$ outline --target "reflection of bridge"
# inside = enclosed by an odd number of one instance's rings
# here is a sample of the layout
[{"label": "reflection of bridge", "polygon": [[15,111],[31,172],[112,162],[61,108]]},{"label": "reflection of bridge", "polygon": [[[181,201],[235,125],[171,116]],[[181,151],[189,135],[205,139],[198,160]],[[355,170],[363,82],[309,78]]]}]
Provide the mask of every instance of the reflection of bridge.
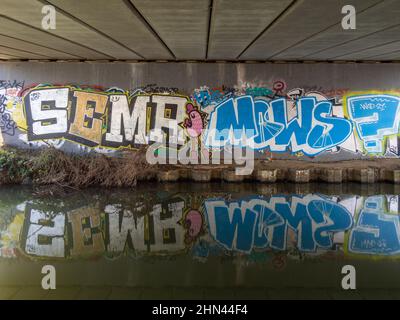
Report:
[{"label": "reflection of bridge", "polygon": [[[284,270],[272,270],[267,264],[254,266],[224,263],[217,261],[209,261],[205,263],[195,263],[191,261],[174,260],[169,262],[144,263],[123,260],[114,262],[104,261],[93,262],[56,264],[57,272],[57,290],[43,290],[40,285],[42,263],[32,261],[26,262],[20,261],[17,266],[4,261],[0,262],[1,275],[8,275],[0,277],[0,299],[196,299],[306,299],[381,298],[390,299],[399,298],[400,284],[397,274],[393,273],[393,262],[373,262],[374,273],[357,279],[357,290],[344,291],[340,286],[341,278],[340,267],[331,260],[319,262],[288,263]],[[360,263],[356,265],[358,274],[367,274],[372,266]],[[376,289],[384,286],[387,289]],[[350,259],[348,263],[355,264]]]}]

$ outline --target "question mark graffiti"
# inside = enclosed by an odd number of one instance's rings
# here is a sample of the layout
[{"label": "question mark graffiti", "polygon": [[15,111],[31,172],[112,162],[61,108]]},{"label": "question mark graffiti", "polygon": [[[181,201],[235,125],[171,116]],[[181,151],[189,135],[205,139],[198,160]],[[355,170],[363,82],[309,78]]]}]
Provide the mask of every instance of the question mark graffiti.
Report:
[{"label": "question mark graffiti", "polygon": [[397,134],[399,129],[399,125],[400,115],[399,111],[400,103],[400,98],[392,95],[382,94],[366,94],[368,95],[354,96],[347,98],[347,110],[350,117],[355,123],[358,135],[363,140],[365,149],[370,153],[379,153],[383,152],[383,146],[384,138],[390,135]]}]

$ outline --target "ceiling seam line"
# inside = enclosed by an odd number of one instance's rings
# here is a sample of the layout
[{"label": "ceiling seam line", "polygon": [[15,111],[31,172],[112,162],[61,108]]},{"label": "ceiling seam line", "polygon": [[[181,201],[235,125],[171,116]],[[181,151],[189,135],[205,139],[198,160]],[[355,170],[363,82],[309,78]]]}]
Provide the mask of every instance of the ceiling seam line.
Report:
[{"label": "ceiling seam line", "polygon": [[[339,21],[307,37],[299,41],[280,51],[275,53],[267,58],[268,59],[270,59],[276,56],[289,49],[294,47],[303,42],[305,42],[319,34],[320,34],[331,28],[336,25],[340,24],[341,21]],[[361,13],[367,10],[384,2],[384,0],[382,0],[360,11],[359,13]]]},{"label": "ceiling seam line", "polygon": [[[380,32],[382,32],[392,28],[399,27],[400,25],[400,24],[396,24],[387,28],[382,29],[378,31],[367,34],[368,35],[361,36],[357,38],[343,42],[337,45],[331,46],[314,52],[303,56],[300,58],[305,58],[312,55],[320,53],[324,51],[329,50],[338,46],[344,45],[364,38]],[[356,53],[360,51],[362,51],[372,47],[367,47],[363,49],[359,49],[354,51],[350,51],[344,54],[338,55],[341,56],[349,54]],[[330,59],[335,57],[337,56],[332,56],[334,57],[328,58]]]},{"label": "ceiling seam line", "polygon": [[71,19],[85,27],[96,33],[97,33],[102,36],[115,43],[133,53],[139,57],[143,59],[145,59],[145,57],[139,53],[116,40],[110,36],[94,27],[85,22],[66,11],[60,8],[49,1],[45,0],[39,0],[40,2],[45,3],[46,3],[53,6],[56,10],[65,16]]},{"label": "ceiling seam line", "polygon": [[[371,49],[377,47],[384,45],[390,44],[392,43],[399,42],[400,40],[393,40],[391,41],[385,42],[381,44],[373,45],[369,47],[365,47],[365,48],[349,52],[335,56],[332,57],[332,59],[336,58],[337,57],[345,56],[351,54],[361,52],[365,50]],[[396,26],[400,26],[400,23],[399,25]],[[383,54],[378,54],[381,55]],[[397,51],[396,49],[395,51]]]},{"label": "ceiling seam line", "polygon": [[[389,54],[391,54],[395,53],[400,52],[400,49],[396,49],[398,50],[395,50],[381,54],[375,54],[367,57],[367,59],[370,58],[382,56]],[[395,40],[397,41],[392,41],[388,43],[400,42],[400,40]]]},{"label": "ceiling seam line", "polygon": [[239,54],[236,58],[237,61],[254,43],[270,28],[276,23],[277,23],[279,19],[289,11],[297,2],[298,4],[298,0],[292,0],[292,2],[279,14],[256,36]]},{"label": "ceiling seam line", "polygon": [[[105,56],[109,58],[116,59],[116,58],[107,54],[81,44],[76,42],[60,36],[50,32],[48,32],[39,28],[33,26],[19,20],[0,14],[0,17],[2,17],[9,20],[14,22],[25,26],[32,29],[46,34],[58,38],[86,49],[97,53]],[[85,58],[83,59],[88,59],[86,58]]]},{"label": "ceiling seam line", "polygon": [[131,11],[144,25],[162,45],[176,61],[177,58],[173,52],[164,41],[161,37],[151,25],[144,16],[136,7],[130,0],[122,0],[125,4]]},{"label": "ceiling seam line", "polygon": [[206,42],[206,51],[205,60],[207,60],[209,55],[209,49],[211,33],[211,26],[212,22],[213,10],[214,1],[212,0],[210,0],[209,3],[208,21],[207,37]]},{"label": "ceiling seam line", "polygon": [[13,47],[8,46],[1,44],[0,43],[0,48],[5,48],[14,50],[19,51],[21,51],[23,53],[27,53],[32,54],[46,58],[52,59],[51,58],[51,57],[41,54],[26,50],[20,49]]},{"label": "ceiling seam line", "polygon": [[[360,52],[374,48],[384,45],[390,44],[398,42],[400,42],[400,40],[394,40],[392,41],[386,42],[378,45],[374,45],[370,47],[365,48],[363,49],[348,53],[332,57],[332,59],[334,59],[338,57],[347,56],[347,55]],[[400,50],[394,50],[386,53],[376,54],[369,56],[366,58],[371,57],[378,56],[399,51],[400,51]]]},{"label": "ceiling seam line", "polygon": [[[21,56],[16,56],[12,54],[10,54],[4,53],[0,51],[1,56],[2,55],[5,55],[21,59],[26,59],[28,58],[19,57]],[[5,61],[7,61],[6,59]]]},{"label": "ceiling seam line", "polygon": [[[372,32],[366,35],[360,36],[351,40],[348,40],[338,44],[338,45],[331,46],[314,52],[303,56],[300,58],[305,58],[312,55],[320,53],[324,51],[329,50],[338,46],[339,46],[355,41],[359,40],[378,33],[400,26],[400,24],[397,24],[381,29],[377,31]],[[361,51],[364,49],[359,49],[361,50],[352,51],[345,54],[349,54]]]},{"label": "ceiling seam line", "polygon": [[20,41],[37,46],[47,49],[48,49],[62,53],[66,54],[79,58],[84,59],[84,57],[79,56],[66,52],[56,49],[42,45],[29,41],[22,39],[18,38],[8,35],[0,33],[0,36],[6,37]]}]

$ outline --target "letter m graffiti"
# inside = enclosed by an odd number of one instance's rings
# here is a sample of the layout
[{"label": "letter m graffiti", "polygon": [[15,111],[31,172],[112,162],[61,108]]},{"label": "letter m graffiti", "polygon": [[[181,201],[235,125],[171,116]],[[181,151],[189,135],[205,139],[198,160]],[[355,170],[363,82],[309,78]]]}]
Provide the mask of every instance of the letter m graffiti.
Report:
[{"label": "letter m graffiti", "polygon": [[252,142],[257,135],[258,134],[254,114],[254,102],[251,96],[244,96],[236,98],[231,98],[218,105],[210,115],[210,121],[205,138],[205,145],[208,147],[221,147],[227,144],[238,146],[245,146]]}]

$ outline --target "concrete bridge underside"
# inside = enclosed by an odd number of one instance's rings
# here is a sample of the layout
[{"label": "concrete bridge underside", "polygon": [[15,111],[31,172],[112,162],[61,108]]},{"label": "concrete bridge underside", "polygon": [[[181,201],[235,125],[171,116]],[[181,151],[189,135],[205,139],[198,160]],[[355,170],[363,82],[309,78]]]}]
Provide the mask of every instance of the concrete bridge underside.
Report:
[{"label": "concrete bridge underside", "polygon": [[[0,60],[74,60],[137,61],[145,60],[246,61],[250,60],[265,61],[327,61],[354,60],[395,61],[400,59],[399,38],[400,26],[398,18],[400,11],[400,0],[352,0],[351,4],[356,8],[356,30],[344,30],[341,23],[344,15],[341,8],[349,2],[342,0],[183,0],[47,0],[0,0]],[[56,29],[43,29],[42,22],[45,15],[42,10],[47,4],[56,8]]]}]

